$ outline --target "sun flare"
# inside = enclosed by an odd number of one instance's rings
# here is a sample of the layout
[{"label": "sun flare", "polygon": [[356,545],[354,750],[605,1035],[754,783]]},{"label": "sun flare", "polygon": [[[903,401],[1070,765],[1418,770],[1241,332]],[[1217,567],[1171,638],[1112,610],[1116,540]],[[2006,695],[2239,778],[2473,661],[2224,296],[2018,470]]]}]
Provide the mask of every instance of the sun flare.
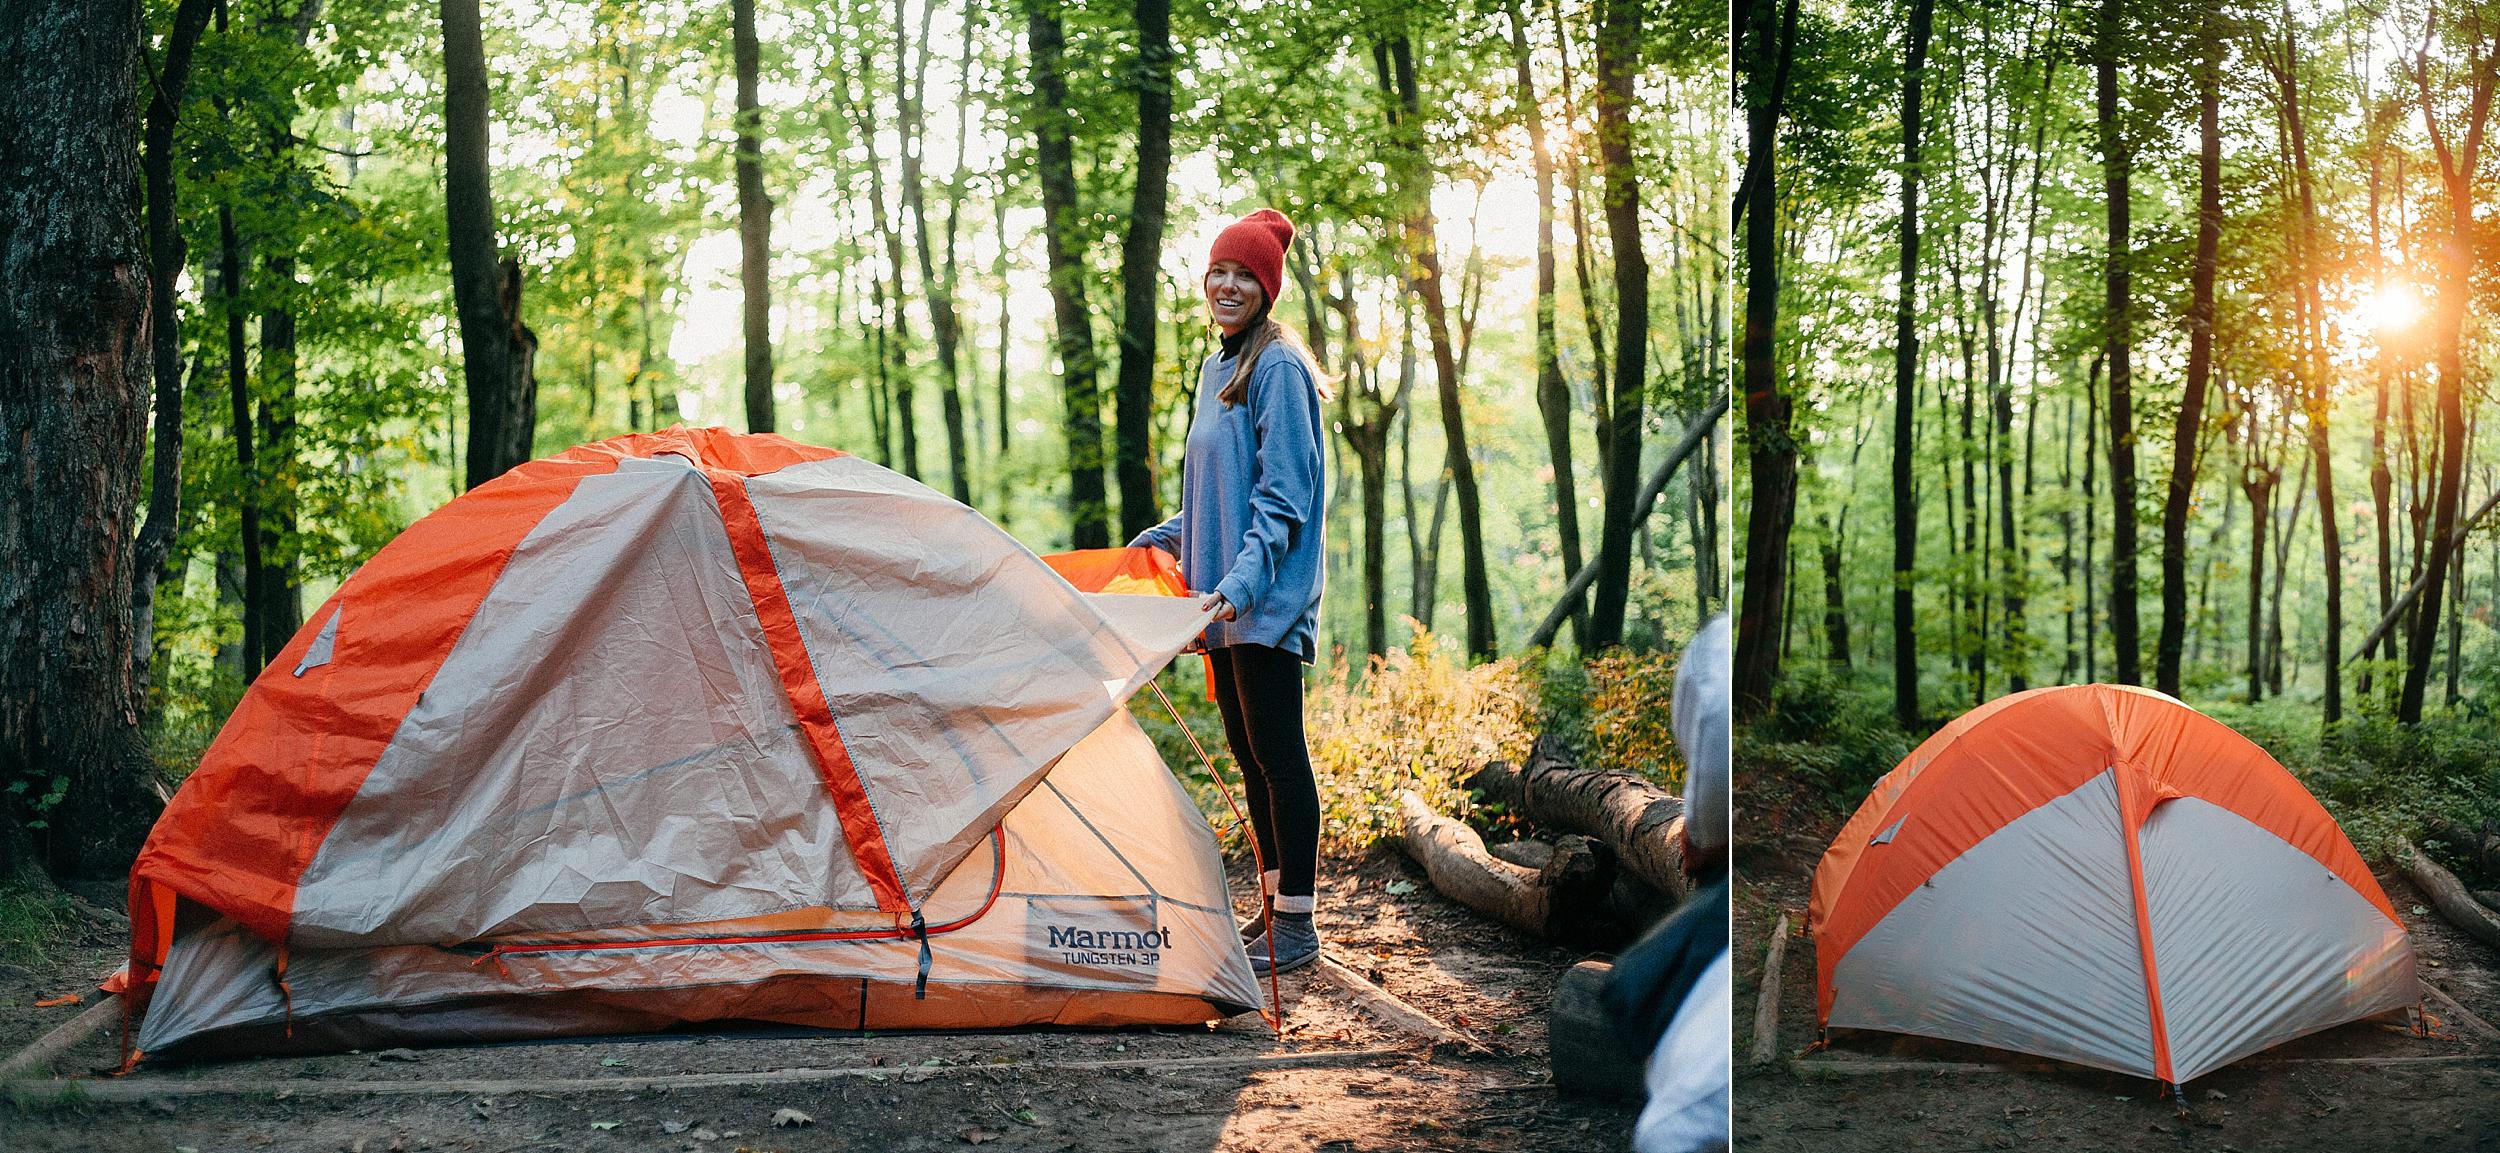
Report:
[{"label": "sun flare", "polygon": [[2402,281],[2383,281],[2364,292],[2354,306],[2354,314],[2369,330],[2382,336],[2393,336],[2409,331],[2419,321],[2426,308],[2419,293],[2410,283]]}]

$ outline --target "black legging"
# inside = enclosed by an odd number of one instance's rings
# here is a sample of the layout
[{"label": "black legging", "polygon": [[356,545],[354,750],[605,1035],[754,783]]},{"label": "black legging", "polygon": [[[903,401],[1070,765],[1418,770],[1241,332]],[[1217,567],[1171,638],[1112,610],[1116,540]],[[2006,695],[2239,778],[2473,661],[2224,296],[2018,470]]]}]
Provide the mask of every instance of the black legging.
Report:
[{"label": "black legging", "polygon": [[1277,895],[1306,897],[1314,894],[1321,807],[1304,733],[1301,658],[1296,654],[1266,645],[1236,644],[1210,650],[1214,691],[1229,743],[1242,770],[1255,838],[1266,867],[1281,871]]}]

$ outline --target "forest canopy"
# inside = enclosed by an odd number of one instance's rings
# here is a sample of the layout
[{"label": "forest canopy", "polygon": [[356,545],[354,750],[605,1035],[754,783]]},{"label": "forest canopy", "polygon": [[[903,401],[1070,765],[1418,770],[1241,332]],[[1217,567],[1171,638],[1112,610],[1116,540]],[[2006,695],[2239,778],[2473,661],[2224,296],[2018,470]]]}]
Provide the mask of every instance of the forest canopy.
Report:
[{"label": "forest canopy", "polygon": [[[144,0],[132,55],[89,74],[131,76],[125,139],[135,154],[153,324],[143,352],[157,426],[136,466],[129,582],[90,607],[130,610],[132,675],[88,725],[136,727],[151,771],[184,772],[249,682],[341,580],[414,519],[519,461],[599,438],[682,423],[775,432],[875,459],[973,505],[1036,550],[1116,544],[1171,511],[1197,364],[1215,348],[1196,281],[1212,234],[1252,207],[1277,206],[1301,225],[1279,309],[1339,380],[1329,415],[1331,581],[1322,648],[1359,657],[1398,648],[1407,616],[1482,659],[1531,644],[1671,646],[1723,600],[1726,104],[1718,8],[1685,0],[1511,0],[1454,4],[913,3],[637,0]],[[97,826],[82,800],[144,788],[124,757],[58,759],[14,736],[3,769],[18,824]],[[1557,609],[1577,573],[1580,610]]]}]

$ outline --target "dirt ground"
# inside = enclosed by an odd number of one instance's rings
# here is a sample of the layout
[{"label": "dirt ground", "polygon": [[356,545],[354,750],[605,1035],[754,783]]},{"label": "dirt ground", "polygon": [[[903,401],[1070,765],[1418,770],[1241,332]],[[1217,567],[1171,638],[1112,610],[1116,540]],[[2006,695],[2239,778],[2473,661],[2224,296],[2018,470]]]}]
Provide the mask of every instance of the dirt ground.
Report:
[{"label": "dirt ground", "polygon": [[[20,1086],[0,1108],[0,1147],[14,1152],[300,1150],[360,1153],[426,1149],[514,1153],[567,1150],[836,1151],[970,1149],[1184,1153],[1199,1151],[1613,1150],[1626,1147],[1633,1108],[1558,1097],[1549,1084],[1544,1022],[1555,978],[1584,955],[1528,940],[1441,899],[1402,857],[1380,851],[1363,860],[1324,862],[1319,921],[1333,955],[1406,1002],[1482,1043],[1489,1056],[1432,1049],[1376,1019],[1315,969],[1282,981],[1288,1024],[1281,1039],[1250,1015],[1216,1029],[901,1035],[731,1032],[444,1048],[146,1067],[124,1077],[31,1092]],[[0,1054],[11,1053],[81,1011],[75,1006],[34,1009],[33,1001],[91,987],[117,964],[122,941],[104,926],[52,949],[55,964],[36,970],[0,966]],[[117,1062],[111,1031],[77,1048],[58,1068],[82,1076]],[[568,1082],[526,1090],[424,1089],[425,1083],[493,1079]],[[773,1125],[780,1110],[806,1114],[809,1124]],[[239,1083],[235,1091],[191,1092],[206,1083]]]},{"label": "dirt ground", "polygon": [[[1804,1053],[1815,1037],[1813,942],[1802,932],[1812,869],[1842,817],[1808,812],[1780,789],[1740,789],[1738,830],[1764,830],[1739,848],[1734,913],[1737,1021],[1735,1146],[1749,1152],[2052,1149],[2083,1151],[2162,1149],[2333,1151],[2337,1153],[2500,1149],[2500,1038],[2432,1005],[2440,1024],[2427,1039],[2391,1023],[2357,1022],[2292,1042],[2186,1085],[2186,1116],[2149,1081],[1965,1045],[1880,1034],[1844,1033],[1825,1051]],[[2500,1022],[2500,954],[2453,929],[2428,910],[2404,879],[2381,868],[2378,878],[2412,934],[2423,978],[2482,1022]],[[1746,1065],[1771,930],[1784,912],[1792,925],[1780,981],[1778,1060],[1761,1068]],[[1879,1071],[1878,1063],[1926,1063],[1920,1070]]]}]

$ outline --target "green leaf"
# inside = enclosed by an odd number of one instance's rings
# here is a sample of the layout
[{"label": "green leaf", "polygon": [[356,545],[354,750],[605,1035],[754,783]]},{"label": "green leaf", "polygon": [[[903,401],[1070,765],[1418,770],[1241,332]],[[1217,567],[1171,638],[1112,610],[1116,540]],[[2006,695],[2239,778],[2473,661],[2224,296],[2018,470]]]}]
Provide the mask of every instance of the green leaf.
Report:
[{"label": "green leaf", "polygon": [[1386,892],[1393,896],[1402,896],[1411,894],[1417,891],[1418,886],[1411,882],[1402,879],[1389,882],[1386,886]]}]

